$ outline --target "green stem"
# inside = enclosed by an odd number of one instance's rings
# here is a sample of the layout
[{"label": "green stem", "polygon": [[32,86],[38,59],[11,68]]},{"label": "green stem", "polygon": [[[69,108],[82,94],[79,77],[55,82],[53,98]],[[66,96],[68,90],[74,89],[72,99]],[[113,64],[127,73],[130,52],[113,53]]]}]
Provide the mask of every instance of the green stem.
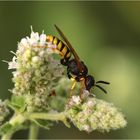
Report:
[{"label": "green stem", "polygon": [[25,121],[25,120],[24,116],[21,114],[14,114],[12,118],[9,120],[9,123],[13,128],[16,127],[18,128],[17,129],[14,129],[9,132],[5,133],[2,137],[1,139],[4,140],[10,140],[14,132],[18,130],[19,129],[21,129],[17,127],[20,125]]},{"label": "green stem", "polygon": [[[11,119],[9,122],[9,124],[11,124],[13,128],[17,126],[19,126],[27,120],[43,119],[44,120],[58,121],[62,121],[67,127],[70,127],[69,122],[68,124],[65,112],[61,112],[63,113],[35,113],[27,114],[29,113],[19,114],[15,114]],[[30,128],[29,137],[30,140],[33,139],[37,139],[38,133],[39,128],[34,124],[31,124]],[[14,131],[14,128],[12,132],[8,132],[2,136],[2,140],[9,140],[12,136],[13,133],[18,130],[22,128],[19,128],[15,129]]]},{"label": "green stem", "polygon": [[52,113],[33,113],[29,115],[29,118],[32,119],[41,119],[50,120],[54,120],[59,121],[60,120],[61,121],[65,120],[65,116],[64,113],[54,113],[56,114]]},{"label": "green stem", "polygon": [[8,133],[4,135],[3,135],[1,139],[2,140],[10,140],[12,136],[12,133]]},{"label": "green stem", "polygon": [[27,118],[31,119],[32,120],[37,119],[41,119],[55,121],[61,121],[68,127],[70,127],[70,125],[68,124],[66,116],[64,112],[60,113],[33,113],[27,116]]},{"label": "green stem", "polygon": [[36,124],[31,124],[29,131],[29,140],[34,140],[32,139],[37,140],[39,130],[38,126],[34,125]]}]

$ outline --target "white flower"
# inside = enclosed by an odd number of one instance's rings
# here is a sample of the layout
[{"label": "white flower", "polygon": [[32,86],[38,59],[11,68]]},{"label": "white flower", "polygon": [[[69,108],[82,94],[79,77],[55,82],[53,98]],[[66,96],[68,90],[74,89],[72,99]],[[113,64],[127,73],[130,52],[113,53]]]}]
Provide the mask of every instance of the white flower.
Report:
[{"label": "white flower", "polygon": [[82,95],[81,94],[82,98],[83,99],[84,99],[88,97],[91,93],[87,90],[84,89]]},{"label": "white flower", "polygon": [[96,103],[96,102],[92,100],[88,100],[87,105],[89,107],[93,107]]},{"label": "white flower", "polygon": [[[31,100],[24,99],[26,100],[27,107],[28,105],[27,110],[31,112],[35,110],[38,111],[46,109],[44,110],[49,110],[48,101],[47,101],[49,97],[47,96],[49,95],[51,90],[55,88],[55,87],[58,83],[59,79],[62,77],[62,73],[64,68],[60,63],[60,62],[54,59],[53,56],[48,53],[47,48],[46,36],[43,32],[40,36],[39,33],[35,32],[32,31],[30,37],[23,38],[18,44],[18,48],[16,52],[16,57],[13,57],[13,58],[12,62],[9,62],[9,68],[15,68],[19,67],[13,73],[13,77],[12,79],[14,83],[14,88],[10,91],[15,95],[19,96],[23,96],[23,95],[27,98],[25,95],[28,94],[31,96]],[[53,45],[52,48],[56,48]]]},{"label": "white flower", "polygon": [[40,46],[45,46],[46,44],[46,35],[45,34],[41,34],[40,37],[39,47]]},{"label": "white flower", "polygon": [[86,132],[91,132],[92,130],[90,126],[88,125],[83,125],[83,130],[88,131]]},{"label": "white flower", "polygon": [[70,102],[73,101],[73,105],[71,107],[69,102],[69,109],[67,106],[66,110],[68,114],[68,118],[73,122],[73,124],[81,130],[86,130],[84,131],[90,132],[94,130],[97,130],[101,132],[105,132],[103,131],[109,132],[110,130],[114,130],[125,127],[127,125],[127,121],[125,119],[124,115],[111,103],[106,102],[102,100],[100,100],[96,98],[86,98],[88,99],[83,102],[80,102],[79,99],[81,97],[77,96],[73,96]]},{"label": "white flower", "polygon": [[8,66],[9,65],[8,69],[15,69],[19,66],[18,65],[16,61],[18,59],[14,56],[11,62],[8,62]]},{"label": "white flower", "polygon": [[45,53],[44,49],[43,51],[42,49],[39,53],[39,55],[42,59],[44,57]]},{"label": "white flower", "polygon": [[34,56],[33,58],[32,56],[32,62],[35,63],[36,63],[42,59],[38,56]]},{"label": "white flower", "polygon": [[27,40],[28,39],[25,38],[21,39],[20,44],[21,42],[21,45],[26,47],[27,46],[29,45]]},{"label": "white flower", "polygon": [[78,96],[72,96],[72,101],[77,105],[81,103],[81,98]]},{"label": "white flower", "polygon": [[31,34],[30,38],[28,37],[27,36],[27,40],[31,46],[37,46],[39,41],[39,33],[37,31],[36,33],[32,31]]},{"label": "white flower", "polygon": [[14,77],[16,77],[21,74],[17,71],[13,71],[12,73]]},{"label": "white flower", "polygon": [[70,104],[67,106],[71,106],[70,107],[75,105],[79,105],[81,102],[82,101],[80,97],[78,96],[72,96],[68,104]]},{"label": "white flower", "polygon": [[32,64],[31,62],[33,68],[34,67],[35,68],[36,66],[36,68],[40,66],[42,62],[42,61],[41,57],[37,56],[33,56],[32,59]]}]

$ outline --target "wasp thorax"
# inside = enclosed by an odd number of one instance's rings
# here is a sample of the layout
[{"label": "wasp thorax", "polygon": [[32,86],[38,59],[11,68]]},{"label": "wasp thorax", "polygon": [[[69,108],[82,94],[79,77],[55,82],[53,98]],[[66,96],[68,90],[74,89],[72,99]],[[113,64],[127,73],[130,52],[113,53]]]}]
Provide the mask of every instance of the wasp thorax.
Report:
[{"label": "wasp thorax", "polygon": [[67,68],[70,73],[74,75],[78,75],[79,74],[79,70],[77,66],[76,60],[74,59],[70,60],[68,63],[68,67]]},{"label": "wasp thorax", "polygon": [[83,61],[81,61],[81,65],[82,69],[81,67],[82,71],[81,74],[84,76],[86,76],[88,72],[87,66],[85,65]]},{"label": "wasp thorax", "polygon": [[80,63],[80,67],[78,64],[76,60],[74,59],[73,59],[69,61],[68,64],[68,70],[69,70],[71,74],[84,77],[87,75],[88,70],[86,66],[86,64],[85,66],[83,62]]}]

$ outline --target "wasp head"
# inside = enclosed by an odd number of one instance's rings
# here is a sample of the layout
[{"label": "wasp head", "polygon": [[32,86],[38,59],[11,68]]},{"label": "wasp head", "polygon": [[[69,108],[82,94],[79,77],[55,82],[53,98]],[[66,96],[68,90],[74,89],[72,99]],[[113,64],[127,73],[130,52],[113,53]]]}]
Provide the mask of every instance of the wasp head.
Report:
[{"label": "wasp head", "polygon": [[94,77],[90,75],[89,75],[85,77],[85,84],[86,90],[90,91],[90,89],[94,86],[96,86],[97,87],[105,93],[107,93],[107,92],[104,88],[97,84],[100,84],[98,83],[107,84],[111,84],[109,82],[103,81],[99,81],[95,82]]},{"label": "wasp head", "polygon": [[95,81],[93,76],[89,75],[87,76],[86,76],[85,80],[85,84],[86,90],[90,91],[91,88],[95,85]]}]

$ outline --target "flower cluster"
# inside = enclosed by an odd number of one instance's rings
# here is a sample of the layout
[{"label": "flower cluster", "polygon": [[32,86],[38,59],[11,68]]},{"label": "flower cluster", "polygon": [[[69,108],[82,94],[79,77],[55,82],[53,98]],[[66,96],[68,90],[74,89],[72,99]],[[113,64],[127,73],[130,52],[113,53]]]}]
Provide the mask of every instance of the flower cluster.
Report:
[{"label": "flower cluster", "polygon": [[[4,125],[3,129],[5,134],[5,129],[9,134],[10,129],[16,130],[17,126],[15,125],[25,122],[26,120],[31,121],[44,128],[48,128],[51,123],[47,120],[59,120],[64,122],[68,127],[67,118],[71,120],[71,121],[79,130],[83,130],[89,132],[96,130],[101,132],[113,130],[125,127],[127,123],[123,114],[112,104],[98,99],[91,95],[87,90],[83,90],[83,94],[79,97],[80,86],[80,82],[73,91],[74,94],[70,99],[69,94],[72,83],[67,77],[67,79],[63,76],[64,68],[60,63],[61,62],[54,57],[53,53],[58,53],[55,45],[51,44],[51,42],[46,42],[46,36],[43,32],[40,36],[37,32],[32,31],[30,37],[23,38],[18,44],[18,48],[11,62],[9,62],[9,69],[14,69],[12,79],[14,83],[14,88],[10,91],[12,92],[12,96],[11,100],[7,104],[16,112],[10,122]],[[5,107],[4,103],[0,99],[0,123],[6,115],[8,111]],[[58,95],[52,98],[53,93],[55,96],[55,92]]]},{"label": "flower cluster", "polygon": [[83,102],[79,96],[72,96],[71,100],[68,103],[66,110],[68,117],[73,123],[75,126],[79,128],[79,130],[83,130],[89,132],[94,131],[92,130],[97,130],[101,132],[107,131],[108,132],[111,130],[113,130],[125,127],[127,123],[125,119],[123,114],[112,104],[98,99],[93,97],[89,97],[84,101]]},{"label": "flower cluster", "polygon": [[7,107],[6,106],[6,101],[2,101],[0,98],[0,126],[2,122],[9,113],[9,111]]},{"label": "flower cluster", "polygon": [[18,48],[12,60],[12,62],[9,62],[9,69],[16,69],[13,73],[13,77],[14,87],[11,91],[14,95],[15,96],[23,96],[27,105],[27,111],[31,112],[35,110],[37,111],[42,110],[47,110],[48,108],[48,104],[47,100],[49,95],[55,87],[57,83],[63,74],[63,67],[60,63],[59,61],[54,59],[52,54],[51,53],[54,46],[49,44],[46,40],[46,35],[44,34],[39,35],[36,31],[36,33],[32,31],[30,37],[23,38],[18,44]]}]

